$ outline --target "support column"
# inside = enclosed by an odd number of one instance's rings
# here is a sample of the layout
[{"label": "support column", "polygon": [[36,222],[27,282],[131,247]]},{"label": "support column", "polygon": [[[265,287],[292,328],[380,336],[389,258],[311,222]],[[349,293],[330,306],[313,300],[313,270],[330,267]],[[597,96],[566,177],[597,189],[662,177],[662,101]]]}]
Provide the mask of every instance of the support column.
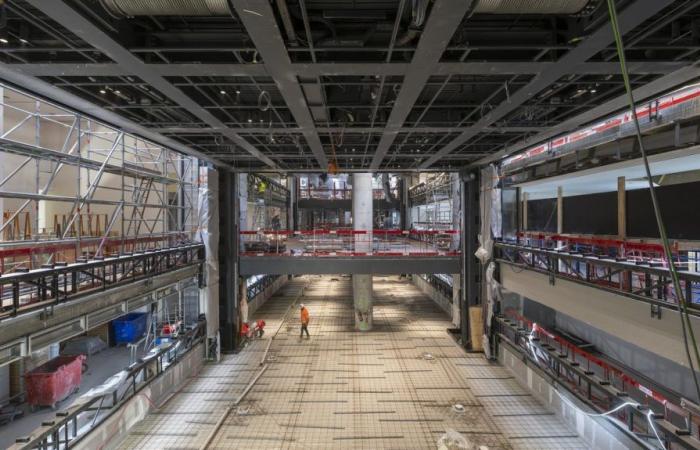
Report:
[{"label": "support column", "polygon": [[521,231],[528,231],[528,193],[523,191],[522,196],[521,221]]},{"label": "support column", "polygon": [[220,267],[219,300],[219,318],[221,342],[221,350],[226,351],[233,351],[238,344],[239,335],[238,330],[238,264],[240,204],[238,193],[239,180],[237,175],[231,172],[221,171],[219,175],[219,206],[220,220],[219,261]]},{"label": "support column", "polygon": [[624,176],[618,178],[617,207],[617,214],[618,236],[619,239],[626,239],[626,181]]},{"label": "support column", "polygon": [[563,223],[564,219],[563,204],[563,189],[560,185],[557,189],[557,233],[562,235],[563,231]]},{"label": "support column", "polygon": [[[464,347],[474,350],[481,350],[481,336],[483,332],[483,325],[480,318],[481,298],[480,280],[481,264],[474,254],[478,248],[479,218],[480,211],[479,204],[479,193],[480,189],[478,171],[465,173],[465,180],[462,184],[462,208],[463,216],[462,255],[463,259],[462,264],[463,277],[462,282],[462,299],[461,342]],[[473,318],[471,312],[475,313]]]},{"label": "support column", "polygon": [[[200,311],[205,314],[207,322],[207,337],[211,340],[216,340],[219,329],[219,243],[219,183],[218,172],[211,168],[203,168],[201,180],[207,180],[199,186],[199,227],[201,231],[202,240],[205,246],[204,282],[205,286],[200,293]],[[206,355],[210,357],[214,355]]]},{"label": "support column", "polygon": [[[373,206],[372,183],[372,173],[355,173],[353,177],[352,195],[353,213],[353,230],[364,230],[368,234],[358,234],[355,238],[355,252],[372,253]],[[353,292],[355,319],[355,329],[361,331],[367,331],[372,329],[372,275],[352,275],[353,283]]]}]

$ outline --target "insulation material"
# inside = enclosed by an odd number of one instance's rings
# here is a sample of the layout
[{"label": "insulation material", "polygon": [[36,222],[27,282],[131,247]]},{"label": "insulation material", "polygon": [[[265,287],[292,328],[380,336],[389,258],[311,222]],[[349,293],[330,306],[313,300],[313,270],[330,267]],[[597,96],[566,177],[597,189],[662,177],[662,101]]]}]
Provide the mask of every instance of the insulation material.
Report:
[{"label": "insulation material", "polygon": [[206,287],[202,290],[200,310],[205,314],[207,322],[207,336],[212,338],[217,335],[219,324],[219,262],[218,258],[219,228],[219,215],[218,202],[219,198],[218,183],[218,174],[214,169],[204,168],[200,174],[200,186],[198,196],[198,235],[205,248],[206,253],[205,268],[204,272]]}]

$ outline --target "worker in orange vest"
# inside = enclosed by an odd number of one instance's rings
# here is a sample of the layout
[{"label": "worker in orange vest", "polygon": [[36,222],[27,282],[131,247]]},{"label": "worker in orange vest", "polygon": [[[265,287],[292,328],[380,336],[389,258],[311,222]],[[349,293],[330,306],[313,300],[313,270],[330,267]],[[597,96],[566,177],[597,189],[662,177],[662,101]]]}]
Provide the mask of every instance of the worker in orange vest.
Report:
[{"label": "worker in orange vest", "polygon": [[307,308],[306,308],[304,304],[300,304],[300,317],[301,327],[300,338],[302,338],[304,333],[305,331],[307,336],[307,337],[311,338],[310,337],[308,329],[309,317],[309,312]]}]

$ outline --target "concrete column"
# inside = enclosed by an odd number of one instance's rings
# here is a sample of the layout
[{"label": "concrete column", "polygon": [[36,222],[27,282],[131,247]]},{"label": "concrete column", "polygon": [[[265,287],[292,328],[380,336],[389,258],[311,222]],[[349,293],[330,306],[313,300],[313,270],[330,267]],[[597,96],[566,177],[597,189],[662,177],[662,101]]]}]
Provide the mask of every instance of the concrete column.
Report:
[{"label": "concrete column", "polygon": [[[373,213],[372,173],[355,173],[353,177],[352,197],[353,209],[353,229],[366,231],[368,233],[356,235],[354,252],[372,253],[372,245]],[[355,317],[355,329],[361,331],[371,330],[372,326],[372,275],[353,275],[353,293]]]}]

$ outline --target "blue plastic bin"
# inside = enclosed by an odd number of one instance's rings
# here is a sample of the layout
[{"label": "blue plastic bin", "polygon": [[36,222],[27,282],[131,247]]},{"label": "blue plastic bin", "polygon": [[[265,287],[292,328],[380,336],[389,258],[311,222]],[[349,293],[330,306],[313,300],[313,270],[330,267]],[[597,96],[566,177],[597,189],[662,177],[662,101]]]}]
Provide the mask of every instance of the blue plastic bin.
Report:
[{"label": "blue plastic bin", "polygon": [[145,333],[147,326],[147,313],[130,313],[112,321],[112,324],[115,340],[117,344],[125,344],[134,342],[140,339]]}]

